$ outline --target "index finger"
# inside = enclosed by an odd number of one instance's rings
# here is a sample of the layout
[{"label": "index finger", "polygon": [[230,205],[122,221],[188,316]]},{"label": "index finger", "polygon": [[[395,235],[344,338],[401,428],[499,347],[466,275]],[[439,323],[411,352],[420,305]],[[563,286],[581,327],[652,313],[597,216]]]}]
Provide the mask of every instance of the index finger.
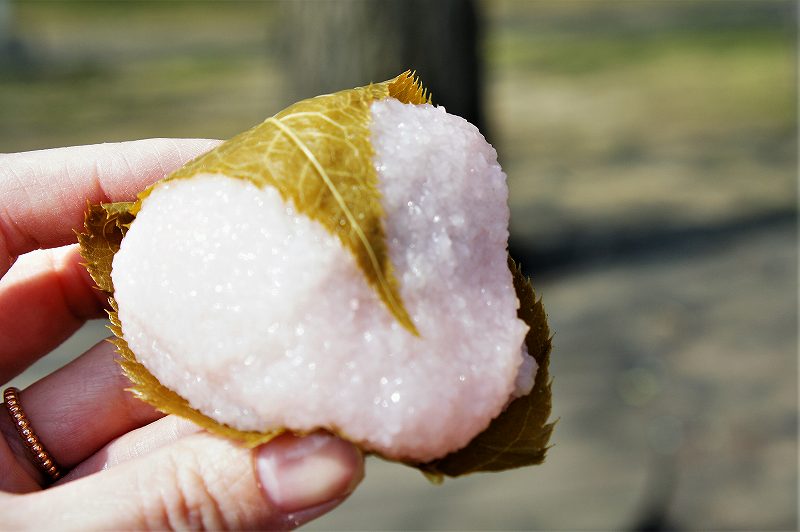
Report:
[{"label": "index finger", "polygon": [[132,200],[142,189],[170,173],[190,160],[215,147],[220,141],[205,139],[149,139],[135,141],[63,148],[0,155],[0,272],[5,271],[15,257],[32,250],[61,246],[75,240],[74,231],[82,227],[86,202],[95,203]]}]

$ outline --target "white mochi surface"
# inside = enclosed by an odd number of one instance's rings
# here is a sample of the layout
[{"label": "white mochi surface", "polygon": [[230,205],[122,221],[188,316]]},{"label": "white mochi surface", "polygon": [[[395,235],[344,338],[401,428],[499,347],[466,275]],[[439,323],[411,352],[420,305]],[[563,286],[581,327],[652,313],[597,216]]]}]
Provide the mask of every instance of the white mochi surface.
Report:
[{"label": "white mochi surface", "polygon": [[[438,107],[408,105],[389,99],[372,104],[372,132],[390,252],[404,303],[420,333],[418,338],[399,325],[358,269],[352,255],[326,229],[284,203],[276,190],[216,174],[160,184],[146,199],[114,259],[112,275],[124,337],[138,359],[164,384],[211,418],[246,431],[284,427],[300,432],[326,427],[388,458],[424,462],[462,448],[497,416],[512,395],[521,365],[529,376],[536,363],[521,349],[528,327],[516,317],[518,303],[507,264],[507,186],[495,152],[474,126]],[[521,386],[530,390],[531,377],[519,379]]]}]

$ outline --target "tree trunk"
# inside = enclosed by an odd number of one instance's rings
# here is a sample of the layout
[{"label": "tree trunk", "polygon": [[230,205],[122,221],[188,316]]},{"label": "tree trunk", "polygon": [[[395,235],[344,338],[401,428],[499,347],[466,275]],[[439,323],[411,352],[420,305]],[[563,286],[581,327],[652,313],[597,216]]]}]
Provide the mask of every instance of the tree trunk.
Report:
[{"label": "tree trunk", "polygon": [[285,69],[291,101],[390,78],[407,69],[415,70],[431,93],[435,104],[445,106],[448,112],[462,116],[483,130],[485,126],[482,108],[482,70],[478,48],[480,21],[474,0],[348,0],[287,2],[283,4],[283,33]]}]

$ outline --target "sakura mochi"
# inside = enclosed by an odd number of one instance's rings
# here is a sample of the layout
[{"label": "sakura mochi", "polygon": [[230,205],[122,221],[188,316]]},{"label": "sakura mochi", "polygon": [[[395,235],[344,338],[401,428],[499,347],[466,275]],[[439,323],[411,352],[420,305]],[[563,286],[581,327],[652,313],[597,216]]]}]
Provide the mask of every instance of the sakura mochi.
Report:
[{"label": "sakura mochi", "polygon": [[[546,322],[525,322],[507,251],[509,213],[506,180],[494,150],[472,124],[429,103],[412,78],[405,92],[416,90],[418,97],[377,97],[351,91],[345,104],[364,111],[362,132],[302,128],[318,109],[292,108],[265,122],[286,147],[256,135],[229,140],[185,175],[174,175],[143,193],[136,204],[121,209],[119,242],[111,259],[109,290],[114,297],[117,340],[140,396],[164,410],[184,412],[227,435],[248,434],[252,444],[285,430],[302,433],[326,429],[386,458],[413,464],[431,463],[468,448],[477,435],[499,436],[489,425],[529,396],[546,394],[545,422],[549,413],[549,383],[529,354],[531,325],[548,341],[535,349],[549,350]],[[286,181],[252,180],[249,172],[292,172],[286,152],[297,150],[304,163]],[[337,151],[342,143],[348,155],[354,153],[370,167],[342,164]],[[530,437],[546,435],[540,450],[542,456],[551,427],[541,421]],[[326,147],[324,135],[339,135],[335,147]],[[325,119],[340,124],[338,115],[326,108]],[[354,171],[369,176],[353,180]],[[244,147],[254,153],[243,159]]]}]

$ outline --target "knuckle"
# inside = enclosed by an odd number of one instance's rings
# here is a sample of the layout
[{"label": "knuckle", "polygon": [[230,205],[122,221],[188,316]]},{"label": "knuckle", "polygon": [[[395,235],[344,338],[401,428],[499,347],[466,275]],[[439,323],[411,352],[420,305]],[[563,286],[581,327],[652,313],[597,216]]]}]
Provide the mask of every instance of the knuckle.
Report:
[{"label": "knuckle", "polygon": [[202,464],[197,455],[190,450],[178,448],[178,454],[168,453],[165,467],[160,470],[164,476],[158,486],[149,486],[158,490],[157,511],[150,509],[144,513],[148,518],[148,528],[189,529],[205,530],[231,528],[231,523],[227,522],[222,502],[219,498],[219,490],[213,488],[205,477]]}]

